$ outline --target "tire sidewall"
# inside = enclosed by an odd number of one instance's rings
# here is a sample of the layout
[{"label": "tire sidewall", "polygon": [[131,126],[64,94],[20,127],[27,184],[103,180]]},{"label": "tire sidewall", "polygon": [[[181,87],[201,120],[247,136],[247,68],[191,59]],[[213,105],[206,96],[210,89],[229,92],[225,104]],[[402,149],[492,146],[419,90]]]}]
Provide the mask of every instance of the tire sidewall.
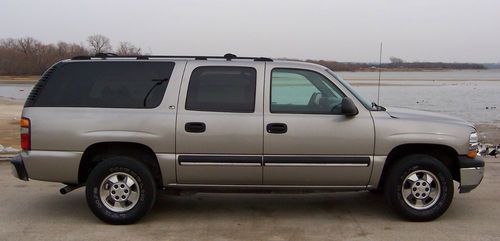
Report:
[{"label": "tire sidewall", "polygon": [[[88,178],[86,185],[86,196],[89,207],[96,216],[105,222],[112,224],[128,224],[136,222],[146,214],[153,206],[156,196],[156,185],[150,172],[145,165],[133,158],[120,156],[106,158],[93,169]],[[122,172],[128,174],[135,178],[140,189],[138,203],[131,209],[124,212],[115,212],[107,208],[101,201],[99,192],[101,184],[105,178],[111,174],[118,172]]]},{"label": "tire sidewall", "polygon": [[[387,199],[391,205],[399,214],[408,219],[414,221],[427,221],[432,220],[442,215],[449,207],[453,198],[454,186],[452,177],[446,166],[437,159],[431,156],[425,155],[410,155],[400,160],[397,165],[393,168],[387,183],[386,190]],[[425,170],[434,174],[437,178],[441,188],[439,197],[437,202],[429,208],[421,210],[418,210],[411,207],[405,202],[402,193],[402,188],[405,178],[411,173],[418,170]]]}]

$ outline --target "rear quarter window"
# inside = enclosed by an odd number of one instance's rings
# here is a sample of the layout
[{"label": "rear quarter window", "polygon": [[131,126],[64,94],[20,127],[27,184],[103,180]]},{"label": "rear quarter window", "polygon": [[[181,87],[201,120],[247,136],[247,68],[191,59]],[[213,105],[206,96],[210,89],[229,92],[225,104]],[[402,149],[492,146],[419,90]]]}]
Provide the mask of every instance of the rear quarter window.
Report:
[{"label": "rear quarter window", "polygon": [[101,62],[78,62],[60,63],[54,70],[50,72],[50,76],[46,78],[42,78],[34,89],[36,89],[36,96],[30,95],[30,105],[36,107],[85,107],[108,108],[156,108],[161,102],[164,95],[175,64],[172,62],[120,62],[105,61]]}]

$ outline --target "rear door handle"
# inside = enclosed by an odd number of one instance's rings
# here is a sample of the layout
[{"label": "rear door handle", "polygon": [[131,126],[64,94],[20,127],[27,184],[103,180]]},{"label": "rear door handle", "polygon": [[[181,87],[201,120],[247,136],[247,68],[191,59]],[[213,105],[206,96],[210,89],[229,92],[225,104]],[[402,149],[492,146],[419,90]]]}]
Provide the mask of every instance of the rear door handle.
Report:
[{"label": "rear door handle", "polygon": [[201,133],[205,132],[206,128],[206,127],[205,123],[199,122],[189,122],[185,124],[185,130],[186,132],[197,133]]},{"label": "rear door handle", "polygon": [[282,134],[287,132],[287,125],[284,123],[271,123],[266,126],[266,129],[269,134],[270,133],[278,134]]}]

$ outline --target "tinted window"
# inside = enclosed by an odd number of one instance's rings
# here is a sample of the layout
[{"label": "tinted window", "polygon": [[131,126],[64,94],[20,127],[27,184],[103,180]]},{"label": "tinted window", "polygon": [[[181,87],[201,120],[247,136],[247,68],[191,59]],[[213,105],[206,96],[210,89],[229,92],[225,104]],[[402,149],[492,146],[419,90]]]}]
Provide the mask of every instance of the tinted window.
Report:
[{"label": "tinted window", "polygon": [[342,92],[328,79],[322,75],[312,71],[295,69],[275,69],[272,71],[271,86],[271,104],[270,108],[272,113],[284,113],[339,114],[341,113],[340,105],[344,96]]},{"label": "tinted window", "polygon": [[186,110],[226,112],[232,112],[249,113],[254,112],[256,80],[256,69],[247,67],[198,67],[192,73],[189,84],[186,102]]},{"label": "tinted window", "polygon": [[163,98],[170,77],[174,67],[174,63],[170,62],[118,62],[104,61],[102,62],[84,62],[62,63],[50,75],[45,81],[41,81],[37,84],[40,88],[34,88],[39,91],[34,99],[34,106],[45,107],[90,107],[113,108],[153,108],[159,105]]}]

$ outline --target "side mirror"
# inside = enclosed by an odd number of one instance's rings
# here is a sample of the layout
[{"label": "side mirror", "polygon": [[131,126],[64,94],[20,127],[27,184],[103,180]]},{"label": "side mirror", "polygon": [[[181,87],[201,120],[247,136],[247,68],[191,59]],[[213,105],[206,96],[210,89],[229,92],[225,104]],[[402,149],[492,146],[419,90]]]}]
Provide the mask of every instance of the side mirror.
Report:
[{"label": "side mirror", "polygon": [[341,108],[342,114],[346,115],[347,116],[354,116],[358,114],[359,112],[353,101],[348,97],[344,97],[341,104]]}]

